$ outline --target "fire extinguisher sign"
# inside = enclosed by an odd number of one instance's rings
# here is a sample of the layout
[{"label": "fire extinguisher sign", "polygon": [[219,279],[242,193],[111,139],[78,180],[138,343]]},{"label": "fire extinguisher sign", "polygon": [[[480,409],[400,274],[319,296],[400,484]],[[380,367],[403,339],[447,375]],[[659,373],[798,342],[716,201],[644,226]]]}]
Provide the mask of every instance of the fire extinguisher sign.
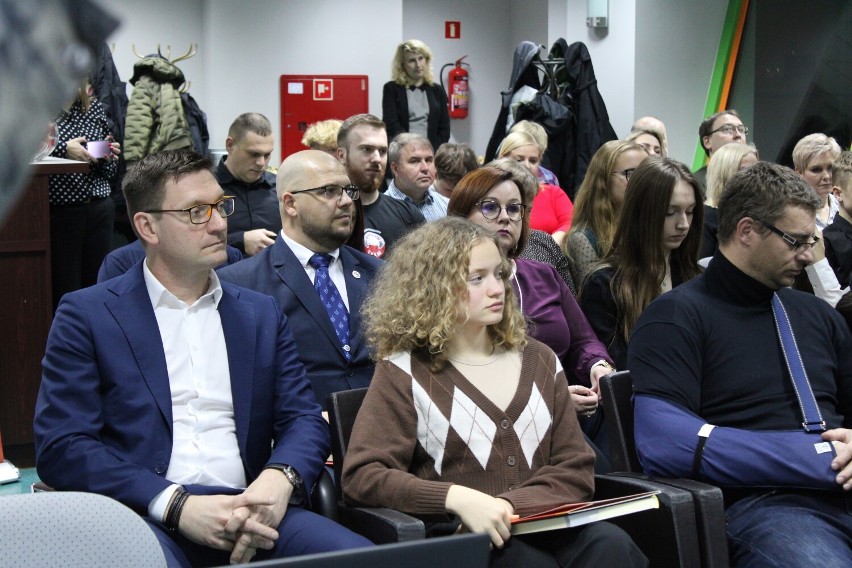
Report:
[{"label": "fire extinguisher sign", "polygon": [[460,21],[445,21],[445,38],[450,39],[460,39]]},{"label": "fire extinguisher sign", "polygon": [[333,79],[313,79],[313,100],[318,101],[331,101],[334,99],[333,94]]}]

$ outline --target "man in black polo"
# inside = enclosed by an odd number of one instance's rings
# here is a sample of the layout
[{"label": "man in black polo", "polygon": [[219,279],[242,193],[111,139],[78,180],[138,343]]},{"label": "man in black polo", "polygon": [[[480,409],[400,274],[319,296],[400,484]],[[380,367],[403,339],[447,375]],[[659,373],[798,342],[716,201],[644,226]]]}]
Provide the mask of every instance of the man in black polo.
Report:
[{"label": "man in black polo", "polygon": [[223,157],[214,172],[216,179],[227,195],[235,196],[235,210],[228,223],[228,244],[239,249],[248,256],[252,256],[273,243],[281,224],[276,193],[276,176],[266,170],[274,145],[271,123],[264,115],[257,113],[246,113],[239,116],[230,126],[226,143],[227,157]]}]

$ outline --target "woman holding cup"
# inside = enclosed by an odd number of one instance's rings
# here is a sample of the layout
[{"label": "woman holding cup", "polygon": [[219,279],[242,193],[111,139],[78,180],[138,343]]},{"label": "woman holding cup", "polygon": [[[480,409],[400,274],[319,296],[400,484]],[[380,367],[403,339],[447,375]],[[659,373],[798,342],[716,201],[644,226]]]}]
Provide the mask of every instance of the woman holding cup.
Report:
[{"label": "woman holding cup", "polygon": [[110,197],[110,181],[116,174],[118,156],[121,152],[119,143],[113,141],[103,107],[93,95],[92,85],[87,82],[78,90],[77,96],[56,120],[56,145],[51,154],[53,157],[90,163],[87,173],[58,174],[50,176],[49,185],[53,303],[55,309],[62,295],[68,292],[92,285],[96,282],[98,269],[111,248],[114,216],[114,205]]}]

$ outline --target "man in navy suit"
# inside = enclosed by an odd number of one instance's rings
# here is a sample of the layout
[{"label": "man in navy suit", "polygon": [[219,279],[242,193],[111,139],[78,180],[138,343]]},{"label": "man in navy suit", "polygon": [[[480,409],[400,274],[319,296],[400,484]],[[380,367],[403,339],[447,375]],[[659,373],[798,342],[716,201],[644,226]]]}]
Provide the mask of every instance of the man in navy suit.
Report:
[{"label": "man in navy suit", "polygon": [[186,149],[146,156],[125,177],[124,192],[135,231],[145,246],[146,258],[120,277],[64,296],[55,316],[47,344],[34,426],[39,477],[56,489],[94,492],[109,496],[143,514],[159,539],[169,566],[217,565],[259,558],[286,556],[369,545],[363,538],[303,508],[329,450],[328,429],[314,400],[287,321],[272,298],[219,281],[212,268],[225,261],[227,225],[224,219],[233,212],[233,200],[225,195],[211,173],[209,160]]},{"label": "man in navy suit", "polygon": [[[223,280],[271,295],[277,300],[289,321],[298,346],[300,361],[304,364],[318,403],[325,407],[328,395],[333,392],[368,386],[374,369],[361,328],[360,309],[370,284],[383,262],[344,244],[353,231],[355,210],[353,199],[358,199],[358,189],[352,185],[343,166],[329,154],[315,150],[306,150],[289,156],[279,167],[277,188],[283,228],[274,244],[253,257],[219,270],[219,275]],[[329,312],[317,288],[317,271],[311,260],[316,254],[329,256],[328,275],[343,303],[348,331],[343,338],[336,331]]]}]

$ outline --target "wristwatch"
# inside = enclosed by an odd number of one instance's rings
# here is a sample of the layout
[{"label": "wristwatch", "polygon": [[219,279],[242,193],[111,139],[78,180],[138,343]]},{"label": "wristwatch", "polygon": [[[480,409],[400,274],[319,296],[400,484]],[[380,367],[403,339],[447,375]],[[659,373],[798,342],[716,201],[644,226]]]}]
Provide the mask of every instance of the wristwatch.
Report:
[{"label": "wristwatch", "polygon": [[291,466],[287,464],[269,464],[263,469],[275,469],[281,471],[286,477],[293,487],[294,489],[289,501],[292,504],[301,505],[305,503],[306,499],[306,495],[303,480],[299,473]]},{"label": "wristwatch", "polygon": [[610,363],[605,360],[602,359],[594,364],[592,368],[600,366],[604,367],[608,369],[609,369],[610,373],[615,372],[616,372],[616,368],[611,365]]}]

